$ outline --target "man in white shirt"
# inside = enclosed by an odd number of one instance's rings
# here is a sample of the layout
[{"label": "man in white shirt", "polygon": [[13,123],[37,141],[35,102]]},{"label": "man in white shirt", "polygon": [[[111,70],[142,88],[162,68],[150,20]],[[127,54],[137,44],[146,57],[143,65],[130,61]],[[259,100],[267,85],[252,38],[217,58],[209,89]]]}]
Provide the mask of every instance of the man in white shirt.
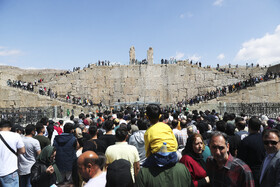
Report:
[{"label": "man in white shirt", "polygon": [[116,141],[115,145],[112,145],[108,147],[105,153],[106,159],[106,164],[108,165],[115,161],[115,160],[124,159],[129,161],[131,165],[131,175],[134,183],[135,181],[135,177],[138,173],[140,169],[140,162],[139,154],[136,147],[131,145],[128,145],[127,141],[126,141],[128,137],[128,131],[126,126],[125,125],[121,125],[116,131]]},{"label": "man in white shirt", "polygon": [[106,172],[103,172],[101,169],[102,165],[103,165],[101,160],[95,152],[91,151],[85,151],[78,159],[78,170],[81,175],[83,179],[83,180],[87,182],[85,186],[84,184],[84,187],[105,187],[106,183]]},{"label": "man in white shirt", "polygon": [[19,186],[19,179],[17,171],[18,169],[18,158],[16,154],[24,154],[25,152],[25,148],[22,139],[19,134],[10,131],[12,125],[10,121],[2,120],[0,123],[0,134],[4,140],[5,140],[12,150],[9,149],[5,144],[1,138],[0,143],[0,186],[5,187],[15,186]]}]

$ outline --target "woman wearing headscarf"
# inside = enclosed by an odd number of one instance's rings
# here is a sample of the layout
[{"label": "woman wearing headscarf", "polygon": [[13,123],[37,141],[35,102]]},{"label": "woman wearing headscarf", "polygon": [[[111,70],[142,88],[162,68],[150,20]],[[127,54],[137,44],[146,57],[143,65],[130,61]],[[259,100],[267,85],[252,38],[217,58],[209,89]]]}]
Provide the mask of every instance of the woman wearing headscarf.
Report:
[{"label": "woman wearing headscarf", "polygon": [[207,177],[206,168],[206,164],[204,160],[203,159],[202,153],[204,149],[205,145],[203,141],[203,139],[201,135],[197,133],[195,133],[189,137],[186,144],[185,148],[182,152],[182,157],[179,161],[184,164],[188,169],[191,174],[192,180],[195,187],[208,186],[209,186],[210,181],[208,175]]},{"label": "woman wearing headscarf", "polygon": [[61,181],[61,175],[55,163],[55,159],[56,151],[55,147],[49,145],[44,148],[41,152],[41,153],[38,157],[36,163],[32,166],[31,171],[31,183],[33,187],[48,187]]}]

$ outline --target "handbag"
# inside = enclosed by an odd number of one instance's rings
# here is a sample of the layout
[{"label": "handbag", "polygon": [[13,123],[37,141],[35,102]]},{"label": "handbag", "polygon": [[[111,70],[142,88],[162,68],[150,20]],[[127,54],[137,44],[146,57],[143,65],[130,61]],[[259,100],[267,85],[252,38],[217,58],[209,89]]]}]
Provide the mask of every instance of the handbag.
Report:
[{"label": "handbag", "polygon": [[9,150],[15,154],[17,156],[18,156],[16,152],[11,148],[2,136],[0,133],[0,138]]}]

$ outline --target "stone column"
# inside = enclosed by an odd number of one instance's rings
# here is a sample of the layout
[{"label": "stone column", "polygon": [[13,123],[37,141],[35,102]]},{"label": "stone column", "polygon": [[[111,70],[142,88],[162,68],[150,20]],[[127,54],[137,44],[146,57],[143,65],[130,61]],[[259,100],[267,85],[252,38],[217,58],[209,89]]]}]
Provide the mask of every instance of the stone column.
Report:
[{"label": "stone column", "polygon": [[153,64],[153,49],[151,46],[148,51],[147,49],[147,58],[148,64]]},{"label": "stone column", "polygon": [[131,65],[135,64],[136,58],[135,53],[135,49],[133,45],[130,49],[129,54],[129,64]]}]

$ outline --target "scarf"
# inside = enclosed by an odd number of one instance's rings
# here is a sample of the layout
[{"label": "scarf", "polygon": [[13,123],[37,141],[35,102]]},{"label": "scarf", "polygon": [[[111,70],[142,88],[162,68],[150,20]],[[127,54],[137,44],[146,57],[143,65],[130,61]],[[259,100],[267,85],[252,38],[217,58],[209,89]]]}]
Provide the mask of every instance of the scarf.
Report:
[{"label": "scarf", "polygon": [[62,182],[62,177],[60,172],[54,160],[53,162],[50,157],[51,157],[51,156],[55,151],[55,147],[48,145],[50,146],[46,146],[41,152],[37,159],[39,159],[37,160],[44,164],[48,167],[51,165],[53,166],[57,181],[58,182]]}]

